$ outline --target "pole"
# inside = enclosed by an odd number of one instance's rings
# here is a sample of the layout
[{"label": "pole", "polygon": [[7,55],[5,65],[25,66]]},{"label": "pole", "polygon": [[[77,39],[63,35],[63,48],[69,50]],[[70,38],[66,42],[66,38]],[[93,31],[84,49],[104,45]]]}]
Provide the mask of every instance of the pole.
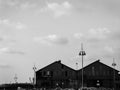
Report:
[{"label": "pole", "polygon": [[84,50],[83,49],[83,44],[81,42],[81,50],[79,54],[82,58],[82,81],[81,86],[83,89],[84,83],[84,78],[83,73],[84,75],[83,63],[83,56],[87,55],[86,54]]},{"label": "pole", "polygon": [[82,56],[82,89],[83,87],[84,80],[83,73],[84,73],[83,68],[83,54]]}]

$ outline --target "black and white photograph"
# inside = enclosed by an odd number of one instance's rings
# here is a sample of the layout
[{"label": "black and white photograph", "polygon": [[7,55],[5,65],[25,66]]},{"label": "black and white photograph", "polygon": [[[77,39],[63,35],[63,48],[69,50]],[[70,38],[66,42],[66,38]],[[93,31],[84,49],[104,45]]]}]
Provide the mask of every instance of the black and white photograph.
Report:
[{"label": "black and white photograph", "polygon": [[120,90],[120,0],[0,0],[0,90]]}]

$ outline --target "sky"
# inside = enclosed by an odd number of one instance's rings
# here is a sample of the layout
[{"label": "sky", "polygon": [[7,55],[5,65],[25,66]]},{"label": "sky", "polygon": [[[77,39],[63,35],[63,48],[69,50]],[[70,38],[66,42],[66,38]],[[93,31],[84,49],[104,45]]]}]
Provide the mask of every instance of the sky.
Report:
[{"label": "sky", "polygon": [[[33,66],[35,65],[38,70],[49,64],[59,60],[64,64],[75,69],[81,69],[81,56],[78,55],[81,49],[81,43],[82,43],[87,56],[84,56],[84,66],[85,66],[99,59],[102,62],[112,67],[113,59],[114,58],[117,65],[115,68],[120,71],[120,55],[119,57],[120,51],[120,0],[0,0],[0,83],[14,83],[14,77],[17,76],[18,78],[17,82],[30,82],[30,78],[34,76]],[[78,63],[78,66],[75,64]]]}]

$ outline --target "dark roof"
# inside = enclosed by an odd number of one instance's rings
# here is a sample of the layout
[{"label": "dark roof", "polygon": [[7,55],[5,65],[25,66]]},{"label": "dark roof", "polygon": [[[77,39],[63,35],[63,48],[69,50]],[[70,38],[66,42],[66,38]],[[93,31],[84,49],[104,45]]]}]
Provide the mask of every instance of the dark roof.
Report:
[{"label": "dark roof", "polygon": [[[114,69],[114,68],[111,67],[101,62],[99,61],[101,60],[98,60],[84,67],[83,68],[84,69],[96,63],[99,63],[105,66],[111,68],[109,69]],[[77,71],[79,71],[83,69],[81,68],[81,69]],[[115,69],[118,73],[119,71]]]},{"label": "dark roof", "polygon": [[38,72],[44,70],[44,69],[49,67],[50,66],[55,64],[58,63],[74,71],[77,71],[73,69],[62,63],[61,64],[61,60],[57,60],[59,61],[56,61],[42,68],[35,72]]}]

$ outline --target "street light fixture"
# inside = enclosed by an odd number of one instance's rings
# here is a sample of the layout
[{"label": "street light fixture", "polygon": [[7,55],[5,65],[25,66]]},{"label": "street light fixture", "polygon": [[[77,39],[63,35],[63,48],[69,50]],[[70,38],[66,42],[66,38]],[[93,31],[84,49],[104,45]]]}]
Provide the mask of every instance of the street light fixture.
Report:
[{"label": "street light fixture", "polygon": [[83,49],[83,44],[81,44],[81,51],[79,52],[79,56],[81,56],[82,58],[82,89],[83,87],[84,81],[83,72],[84,74],[83,70],[83,56],[87,55],[86,54],[84,50]]}]

